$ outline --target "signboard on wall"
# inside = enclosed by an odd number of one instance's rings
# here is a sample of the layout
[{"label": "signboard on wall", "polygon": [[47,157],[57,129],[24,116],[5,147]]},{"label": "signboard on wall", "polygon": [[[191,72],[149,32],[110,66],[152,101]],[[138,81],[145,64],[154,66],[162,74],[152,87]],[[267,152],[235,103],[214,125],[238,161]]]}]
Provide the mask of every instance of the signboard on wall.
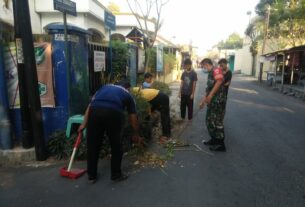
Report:
[{"label": "signboard on wall", "polygon": [[105,71],[106,69],[105,56],[105,52],[101,51],[94,51],[94,72],[98,72]]},{"label": "signboard on wall", "polygon": [[[38,82],[41,104],[44,107],[55,107],[55,101],[53,87],[52,59],[51,54],[52,53],[51,48],[51,43],[35,43],[34,46],[36,64],[37,68]],[[17,65],[16,48],[15,43],[11,43],[6,47],[4,49],[4,63],[6,75],[6,80],[8,91],[9,102],[10,108],[20,108],[19,90],[19,86],[17,69]]]}]

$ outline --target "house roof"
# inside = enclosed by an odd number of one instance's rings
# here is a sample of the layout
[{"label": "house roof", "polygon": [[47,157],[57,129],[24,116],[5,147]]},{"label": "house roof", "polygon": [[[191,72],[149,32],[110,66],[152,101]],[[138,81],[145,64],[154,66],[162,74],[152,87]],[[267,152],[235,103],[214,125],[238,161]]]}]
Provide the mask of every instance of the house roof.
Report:
[{"label": "house roof", "polygon": [[133,40],[135,42],[142,42],[143,40],[144,35],[143,34],[138,28],[134,27],[126,36],[127,38]]},{"label": "house roof", "polygon": [[273,56],[278,54],[281,53],[289,53],[294,52],[305,51],[305,45],[301,45],[303,46],[300,46],[289,48],[276,51],[262,55],[262,56],[267,57]]}]

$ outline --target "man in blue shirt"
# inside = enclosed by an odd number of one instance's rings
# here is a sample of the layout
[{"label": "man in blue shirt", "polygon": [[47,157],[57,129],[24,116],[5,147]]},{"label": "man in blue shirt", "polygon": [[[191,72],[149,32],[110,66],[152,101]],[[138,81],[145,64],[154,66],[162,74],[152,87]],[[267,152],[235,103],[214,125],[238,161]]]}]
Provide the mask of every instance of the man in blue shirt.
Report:
[{"label": "man in blue shirt", "polygon": [[98,161],[101,144],[101,139],[106,131],[107,136],[108,135],[111,147],[111,179],[115,181],[121,181],[128,177],[121,172],[121,164],[123,152],[122,147],[122,138],[121,134],[124,124],[124,110],[127,109],[129,115],[130,123],[134,131],[133,142],[142,143],[142,138],[139,137],[138,130],[138,124],[135,103],[133,98],[127,89],[131,86],[128,81],[122,81],[115,85],[112,84],[103,86],[96,92],[91,102],[87,108],[84,118],[84,121],[79,128],[79,132],[86,128],[87,128],[87,166],[88,178],[91,183],[95,183],[97,178],[97,171]]}]

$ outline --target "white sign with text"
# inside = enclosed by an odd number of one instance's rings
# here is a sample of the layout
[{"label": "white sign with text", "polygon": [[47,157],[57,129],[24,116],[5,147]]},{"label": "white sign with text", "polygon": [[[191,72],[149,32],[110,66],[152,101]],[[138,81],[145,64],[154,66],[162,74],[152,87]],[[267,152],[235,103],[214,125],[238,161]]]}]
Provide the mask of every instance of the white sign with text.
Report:
[{"label": "white sign with text", "polygon": [[106,69],[105,56],[105,52],[99,51],[94,51],[94,72],[98,72],[105,71]]}]

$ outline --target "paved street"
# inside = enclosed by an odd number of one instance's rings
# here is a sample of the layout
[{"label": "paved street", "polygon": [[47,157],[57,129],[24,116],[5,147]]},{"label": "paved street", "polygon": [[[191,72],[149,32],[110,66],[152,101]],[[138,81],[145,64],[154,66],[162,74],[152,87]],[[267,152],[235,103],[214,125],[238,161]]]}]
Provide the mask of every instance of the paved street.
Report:
[{"label": "paved street", "polygon": [[[99,166],[100,177],[97,183],[93,185],[88,184],[86,176],[74,181],[59,177],[58,168],[64,163],[57,164],[46,167],[34,167],[4,168],[0,169],[0,206],[10,207],[15,206],[87,206],[142,207],[146,206],[163,207],[255,207],[305,207],[305,103],[267,88],[260,86],[250,78],[235,75],[230,89],[225,124],[227,153],[210,153],[207,147],[203,146],[202,140],[208,138],[205,126],[205,110],[198,111],[198,100],[204,91],[206,75],[199,71],[200,80],[197,86],[196,108],[194,120],[188,124],[185,130],[180,137],[189,143],[196,144],[203,149],[203,153],[194,150],[184,151],[176,151],[174,159],[168,163],[163,171],[158,168],[141,169],[131,175],[128,180],[120,183],[112,183],[109,178],[109,162],[102,160]],[[127,172],[131,169],[125,168]]]}]

